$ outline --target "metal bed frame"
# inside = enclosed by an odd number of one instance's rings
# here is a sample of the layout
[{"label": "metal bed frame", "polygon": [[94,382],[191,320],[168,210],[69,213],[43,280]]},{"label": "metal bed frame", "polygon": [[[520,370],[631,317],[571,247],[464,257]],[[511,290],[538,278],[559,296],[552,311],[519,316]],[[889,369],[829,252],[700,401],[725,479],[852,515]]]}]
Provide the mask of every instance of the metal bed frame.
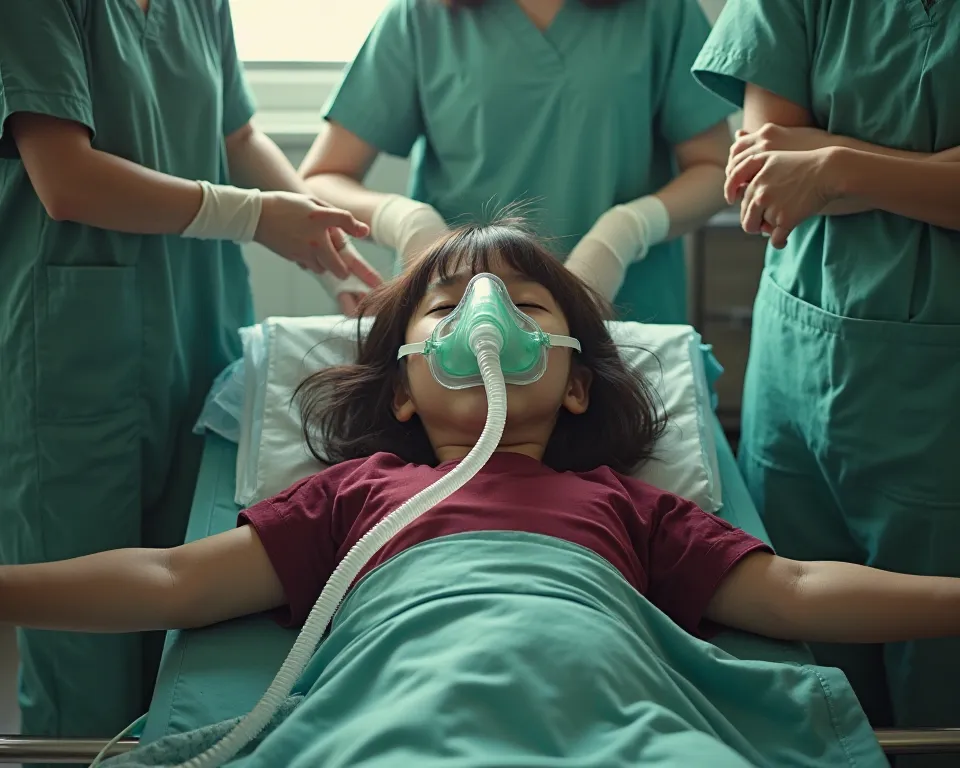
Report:
[{"label": "metal bed frame", "polygon": [[[108,742],[104,740],[80,739],[41,739],[9,735],[0,735],[0,764],[19,764],[24,765],[40,763],[64,764],[92,762]],[[908,754],[960,754],[960,728],[950,729],[886,729],[875,731],[883,751],[889,756]],[[116,743],[107,753],[107,758],[127,753],[139,745],[139,741],[135,739],[125,739]]]}]

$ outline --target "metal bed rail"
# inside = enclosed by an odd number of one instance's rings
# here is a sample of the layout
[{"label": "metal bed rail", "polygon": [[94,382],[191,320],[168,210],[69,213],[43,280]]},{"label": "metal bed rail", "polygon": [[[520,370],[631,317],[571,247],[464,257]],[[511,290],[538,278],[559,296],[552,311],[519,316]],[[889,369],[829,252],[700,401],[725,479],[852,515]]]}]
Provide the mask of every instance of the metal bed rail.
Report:
[{"label": "metal bed rail", "polygon": [[[26,765],[40,763],[67,764],[92,762],[108,742],[104,740],[82,739],[42,739],[0,734],[0,764],[17,764]],[[960,728],[950,729],[886,729],[875,731],[882,748],[887,755],[920,754],[960,754]],[[124,754],[138,746],[139,741],[135,739],[124,739],[115,744],[107,753],[108,758]]]}]

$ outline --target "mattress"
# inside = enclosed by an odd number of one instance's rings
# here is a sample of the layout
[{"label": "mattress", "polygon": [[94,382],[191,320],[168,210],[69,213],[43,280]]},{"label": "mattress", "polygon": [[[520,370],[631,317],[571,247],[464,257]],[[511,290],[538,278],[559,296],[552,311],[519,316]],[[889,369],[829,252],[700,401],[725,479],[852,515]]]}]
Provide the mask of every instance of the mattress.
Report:
[{"label": "mattress", "polygon": [[[180,733],[247,713],[267,689],[296,637],[295,631],[281,629],[266,616],[252,616],[199,630],[168,632],[154,695],[142,738],[145,743],[169,734]],[[186,538],[190,542],[234,527],[239,509],[234,502],[236,445],[213,433],[208,432]],[[770,542],[737,468],[734,456],[717,420],[714,424],[723,492],[723,508],[719,514],[733,524],[764,541]],[[737,658],[812,664],[812,656],[804,645],[776,641],[736,632],[725,632],[712,641]]]}]

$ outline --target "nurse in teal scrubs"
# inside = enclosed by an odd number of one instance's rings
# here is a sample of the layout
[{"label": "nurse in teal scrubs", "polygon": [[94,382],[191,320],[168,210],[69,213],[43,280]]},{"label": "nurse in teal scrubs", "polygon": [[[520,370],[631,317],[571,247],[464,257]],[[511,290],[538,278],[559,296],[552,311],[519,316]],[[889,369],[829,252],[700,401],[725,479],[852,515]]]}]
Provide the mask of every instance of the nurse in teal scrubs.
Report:
[{"label": "nurse in teal scrubs", "polygon": [[[228,0],[183,3],[172,0],[3,0],[0,4],[0,455],[0,564],[61,560],[126,546],[173,546],[183,539],[201,447],[190,431],[213,378],[241,352],[237,329],[253,320],[248,276],[238,243],[255,240],[305,267],[377,282],[345,245],[340,228],[363,237],[369,230],[346,212],[328,209],[304,194],[268,190],[309,191],[275,145],[249,125],[254,110],[235,54]],[[143,712],[151,693],[162,637],[20,632],[22,732],[32,735],[110,737]]]},{"label": "nurse in teal scrubs", "polygon": [[[686,281],[681,236],[724,207],[721,188],[730,139],[726,121],[733,107],[702,88],[689,70],[709,31],[709,23],[696,0],[493,0],[443,3],[438,0],[392,0],[345,74],[326,111],[327,125],[300,169],[318,195],[372,225],[373,238],[409,260],[448,225],[488,219],[507,206],[522,213],[575,272],[618,303],[624,318],[664,323],[686,322]],[[379,152],[412,159],[410,199],[369,191],[360,184]]]},{"label": "nurse in teal scrubs", "polygon": [[[731,152],[729,196],[741,199],[744,228],[773,235],[755,307],[752,342],[744,395],[740,464],[775,546],[782,555],[802,560],[839,559],[902,572],[960,576],[960,235],[956,213],[955,167],[960,143],[960,5],[954,0],[764,0],[729,0],[693,71],[703,85],[744,110],[744,130]],[[876,725],[960,726],[960,642],[940,640],[861,648],[819,647],[818,661],[843,667]],[[803,204],[800,189],[815,186],[816,169],[834,161],[841,191]],[[894,201],[889,186],[899,177],[901,190]],[[948,196],[937,205],[924,206],[938,192]]]}]

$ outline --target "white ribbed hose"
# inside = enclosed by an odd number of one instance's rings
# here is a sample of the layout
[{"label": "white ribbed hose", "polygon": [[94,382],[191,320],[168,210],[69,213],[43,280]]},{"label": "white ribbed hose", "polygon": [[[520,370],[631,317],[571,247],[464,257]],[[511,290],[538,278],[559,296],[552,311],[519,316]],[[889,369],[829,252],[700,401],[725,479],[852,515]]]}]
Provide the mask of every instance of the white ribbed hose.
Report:
[{"label": "white ribbed hose", "polygon": [[481,324],[470,336],[471,347],[476,354],[488,401],[486,423],[477,443],[460,464],[435,483],[414,496],[368,531],[348,552],[325,585],[301,632],[276,677],[261,700],[223,739],[203,753],[182,764],[177,768],[219,768],[230,760],[260,734],[292,691],[307,665],[334,614],[354,581],[368,561],[399,531],[466,484],[486,463],[498,447],[505,426],[507,407],[506,387],[499,360],[502,337],[493,325]]}]

